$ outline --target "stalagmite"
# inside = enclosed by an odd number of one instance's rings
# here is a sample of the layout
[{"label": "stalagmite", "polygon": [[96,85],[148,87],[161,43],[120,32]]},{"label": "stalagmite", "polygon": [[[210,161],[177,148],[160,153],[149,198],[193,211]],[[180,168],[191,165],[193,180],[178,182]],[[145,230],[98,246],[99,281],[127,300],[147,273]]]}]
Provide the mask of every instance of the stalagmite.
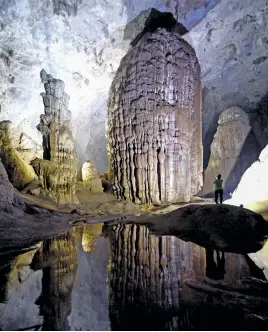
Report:
[{"label": "stalagmite", "polygon": [[108,108],[107,128],[108,148],[110,163],[110,178],[114,183],[114,191],[117,196],[138,203],[161,204],[187,201],[201,189],[202,181],[201,89],[199,65],[194,51],[190,45],[180,37],[179,33],[163,28],[158,28],[155,32],[145,34],[139,42],[123,59],[111,87]]},{"label": "stalagmite", "polygon": [[96,167],[92,161],[87,161],[83,164],[82,171],[82,179],[85,187],[89,189],[94,193],[103,192],[102,182],[100,176],[98,175]]},{"label": "stalagmite", "polygon": [[42,93],[43,100],[45,108],[45,114],[40,115],[40,123],[38,127],[43,136],[43,154],[44,160],[37,158],[31,162],[41,181],[43,192],[49,195],[59,203],[64,203],[77,202],[76,192],[75,189],[77,172],[76,165],[76,155],[74,141],[70,127],[71,112],[68,109],[69,97],[64,91],[65,86],[63,81],[54,78],[43,70],[41,72],[41,79],[44,84],[46,93]]},{"label": "stalagmite", "polygon": [[[211,145],[211,153],[207,169],[205,170],[204,179],[204,186],[202,190],[203,195],[213,192],[213,182],[217,174],[221,174],[224,181],[224,190],[226,195],[233,192],[241,177],[248,166],[248,155],[243,155],[242,152],[244,144],[250,132],[251,128],[248,116],[241,108],[234,106],[222,112],[219,118],[217,131]],[[250,152],[251,156],[254,152],[254,151]]]}]

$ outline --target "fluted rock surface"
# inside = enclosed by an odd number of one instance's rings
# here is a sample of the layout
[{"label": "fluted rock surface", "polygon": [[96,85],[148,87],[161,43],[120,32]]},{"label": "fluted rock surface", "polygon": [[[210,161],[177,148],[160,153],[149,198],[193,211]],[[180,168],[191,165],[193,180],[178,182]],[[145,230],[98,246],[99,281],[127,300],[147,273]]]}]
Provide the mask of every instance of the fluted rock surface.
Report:
[{"label": "fluted rock surface", "polygon": [[0,124],[0,156],[3,164],[7,172],[10,181],[14,187],[18,189],[22,189],[35,178],[35,174],[33,168],[23,159],[21,155],[16,149],[13,142],[14,138],[12,132],[12,123],[9,121],[2,121]]},{"label": "fluted rock surface", "polygon": [[85,187],[89,189],[94,193],[103,192],[102,181],[99,175],[98,175],[96,167],[92,161],[87,161],[83,164],[82,171],[82,179]]},{"label": "fluted rock surface", "polygon": [[169,31],[163,28],[158,28],[155,32],[145,35],[140,41],[123,59],[111,87],[108,109],[108,139],[111,177],[114,182],[114,191],[118,197],[128,199],[137,203],[173,203],[181,201],[189,201],[191,196],[197,193],[202,183],[201,87],[199,65],[194,51],[190,45],[181,38],[178,33]]},{"label": "fluted rock surface", "polygon": [[40,115],[40,123],[38,127],[43,136],[43,154],[44,160],[38,158],[32,161],[32,164],[41,181],[43,192],[49,195],[59,203],[75,202],[77,201],[75,189],[77,172],[76,165],[76,155],[73,136],[70,127],[71,112],[68,110],[68,106],[70,97],[64,91],[65,86],[63,81],[54,78],[43,70],[41,72],[41,79],[44,84],[46,93],[42,93],[43,100],[45,108],[45,114]]},{"label": "fluted rock surface", "polygon": [[[213,181],[218,174],[221,174],[224,181],[225,194],[233,192],[241,177],[247,167],[247,156],[242,154],[243,147],[251,130],[248,116],[240,107],[234,106],[222,112],[219,118],[217,132],[215,133],[213,141],[211,145],[211,153],[207,169],[205,170],[204,177],[204,186],[202,192],[206,194],[213,192]],[[252,150],[251,154],[255,152]]]}]

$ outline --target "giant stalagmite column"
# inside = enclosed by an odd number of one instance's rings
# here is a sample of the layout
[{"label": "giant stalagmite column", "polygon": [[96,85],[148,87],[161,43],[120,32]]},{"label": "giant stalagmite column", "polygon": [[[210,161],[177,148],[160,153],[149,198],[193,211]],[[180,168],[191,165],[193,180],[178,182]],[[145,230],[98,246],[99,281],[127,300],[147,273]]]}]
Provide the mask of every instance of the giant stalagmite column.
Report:
[{"label": "giant stalagmite column", "polygon": [[117,196],[139,203],[160,204],[189,201],[191,197],[198,192],[202,184],[202,176],[201,93],[200,68],[193,48],[172,29],[158,28],[153,32],[145,34],[123,59],[111,87],[108,109],[107,128],[108,147],[110,162],[110,177],[114,182],[114,190]]},{"label": "giant stalagmite column", "polygon": [[33,166],[41,181],[42,187],[44,192],[52,197],[59,203],[68,203],[77,201],[75,188],[77,172],[76,165],[76,154],[74,141],[70,127],[71,113],[68,109],[69,97],[64,91],[65,85],[63,81],[54,78],[43,70],[41,72],[41,79],[44,84],[46,92],[41,94],[45,108],[45,114],[40,115],[40,123],[38,127],[43,136],[43,154],[44,160],[36,159],[32,162]]}]

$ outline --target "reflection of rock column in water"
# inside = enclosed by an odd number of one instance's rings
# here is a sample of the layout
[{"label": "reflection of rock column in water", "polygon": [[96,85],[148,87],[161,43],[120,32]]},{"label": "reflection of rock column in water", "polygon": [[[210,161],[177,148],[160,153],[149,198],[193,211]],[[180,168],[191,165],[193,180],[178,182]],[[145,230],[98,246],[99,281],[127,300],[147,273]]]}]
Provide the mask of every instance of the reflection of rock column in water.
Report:
[{"label": "reflection of rock column in water", "polygon": [[183,278],[190,278],[196,275],[204,275],[204,264],[200,264],[200,261],[205,263],[204,256],[204,249],[197,246],[191,243],[186,243],[175,237],[170,236],[166,237],[158,237],[151,235],[146,227],[134,225],[113,226],[113,231],[108,231],[111,243],[111,255],[112,263],[110,279],[110,285],[111,289],[110,298],[110,317],[113,330],[120,330],[129,328],[136,329],[164,329],[166,324],[170,324],[170,316],[179,308],[179,299],[178,292],[183,282]]},{"label": "reflection of rock column in water", "polygon": [[68,317],[71,312],[71,295],[75,279],[77,267],[77,249],[76,234],[77,230],[72,230],[67,233],[59,236],[57,238],[46,240],[43,245],[34,258],[32,265],[34,269],[43,269],[42,288],[42,292],[36,303],[40,308],[40,315],[44,316],[42,330],[69,330]]}]

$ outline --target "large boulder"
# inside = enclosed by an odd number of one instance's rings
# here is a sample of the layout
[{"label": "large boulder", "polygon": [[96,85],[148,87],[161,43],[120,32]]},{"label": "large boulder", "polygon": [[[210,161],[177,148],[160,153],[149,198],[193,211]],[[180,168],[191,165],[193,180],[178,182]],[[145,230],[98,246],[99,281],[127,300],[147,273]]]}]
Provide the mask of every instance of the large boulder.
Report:
[{"label": "large boulder", "polygon": [[97,170],[95,164],[91,161],[85,161],[82,168],[82,178],[85,188],[88,188],[91,192],[96,193],[104,192],[103,191],[102,181],[101,179],[97,172]]},{"label": "large boulder", "polygon": [[153,232],[163,235],[172,235],[179,236],[181,239],[194,242],[202,246],[206,246],[225,251],[240,253],[244,253],[255,252],[261,249],[268,237],[268,223],[261,215],[246,209],[229,205],[219,205],[213,204],[201,205],[193,204],[181,208],[166,214],[151,217],[152,222],[150,227]]}]

